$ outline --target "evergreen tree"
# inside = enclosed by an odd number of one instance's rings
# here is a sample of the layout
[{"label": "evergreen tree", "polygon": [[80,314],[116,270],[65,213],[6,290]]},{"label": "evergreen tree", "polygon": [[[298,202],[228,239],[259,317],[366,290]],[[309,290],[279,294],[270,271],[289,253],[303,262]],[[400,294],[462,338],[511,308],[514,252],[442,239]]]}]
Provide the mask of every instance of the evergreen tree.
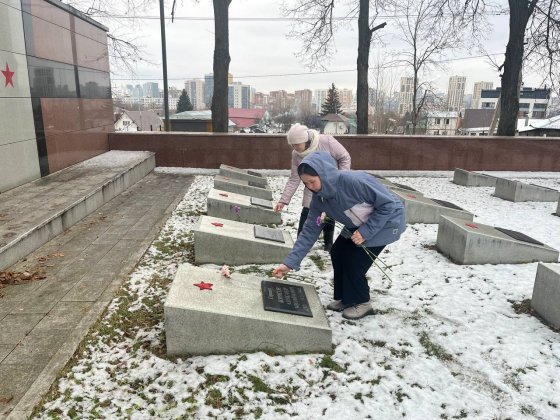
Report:
[{"label": "evergreen tree", "polygon": [[331,113],[336,114],[340,114],[342,111],[342,107],[339,98],[338,92],[333,82],[332,85],[329,89],[325,101],[322,105],[320,116],[324,116]]},{"label": "evergreen tree", "polygon": [[185,89],[183,89],[177,105],[177,113],[185,111],[191,111],[193,110],[193,106],[187,93]]}]

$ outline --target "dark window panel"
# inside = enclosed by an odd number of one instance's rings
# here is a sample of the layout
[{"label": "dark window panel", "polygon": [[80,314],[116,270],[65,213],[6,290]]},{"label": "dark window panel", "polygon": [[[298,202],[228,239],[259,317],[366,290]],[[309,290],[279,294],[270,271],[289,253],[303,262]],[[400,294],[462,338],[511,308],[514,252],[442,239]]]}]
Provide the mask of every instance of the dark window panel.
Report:
[{"label": "dark window panel", "polygon": [[34,57],[28,57],[28,64],[31,94],[32,97],[48,98],[73,98],[77,97],[76,85],[74,71],[74,67],[70,65]]}]

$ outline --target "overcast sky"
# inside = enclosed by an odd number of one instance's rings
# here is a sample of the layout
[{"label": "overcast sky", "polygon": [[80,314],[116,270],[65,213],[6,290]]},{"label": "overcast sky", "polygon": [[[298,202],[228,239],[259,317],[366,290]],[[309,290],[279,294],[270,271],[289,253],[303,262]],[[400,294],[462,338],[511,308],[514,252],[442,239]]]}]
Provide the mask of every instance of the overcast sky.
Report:
[{"label": "overcast sky", "polygon": [[[235,18],[282,18],[278,1],[248,0],[232,0],[230,7],[230,70],[235,80],[248,84],[262,92],[283,89],[289,92],[301,89],[327,89],[333,81],[340,88],[356,89],[356,64],[358,39],[357,22],[353,22],[336,33],[335,37],[337,53],[335,59],[326,65],[328,73],[318,73],[320,69],[309,71],[295,55],[301,48],[301,41],[287,37],[292,26],[289,20],[235,20]],[[204,74],[212,72],[214,41],[214,30],[212,1],[202,0],[198,3],[190,0],[177,3],[176,17],[206,17],[208,20],[183,20],[167,21],[166,28],[169,85],[182,88],[186,79],[203,78]],[[441,92],[447,92],[448,80],[451,75],[467,76],[466,93],[471,93],[475,81],[489,81],[499,87],[499,77],[487,58],[460,59],[480,55],[480,51],[474,49],[470,51],[458,51],[446,56],[451,60],[444,71],[435,71],[426,76]],[[138,43],[142,45],[147,59],[156,64],[140,63],[137,67],[135,80],[129,80],[131,75],[113,70],[113,85],[157,81],[163,88],[161,62],[161,42],[159,21],[155,19],[141,21],[133,30],[138,36]],[[376,40],[372,46],[370,66],[374,63],[376,56],[391,57],[392,51],[402,47],[396,36],[397,30],[394,20],[382,18],[379,22],[387,21],[387,26],[379,32],[385,46]],[[489,53],[504,54],[508,35],[508,16],[494,16],[491,22],[491,26],[485,46]],[[105,22],[112,32],[126,31],[123,24],[131,21],[122,19],[117,22]],[[540,78],[536,75],[524,74],[525,86],[539,87]],[[406,74],[406,68],[396,67],[390,70],[397,78]],[[141,14],[145,16],[158,16],[160,10],[156,7]],[[166,16],[170,16],[170,9],[166,7]],[[503,61],[503,54],[495,57]]]}]

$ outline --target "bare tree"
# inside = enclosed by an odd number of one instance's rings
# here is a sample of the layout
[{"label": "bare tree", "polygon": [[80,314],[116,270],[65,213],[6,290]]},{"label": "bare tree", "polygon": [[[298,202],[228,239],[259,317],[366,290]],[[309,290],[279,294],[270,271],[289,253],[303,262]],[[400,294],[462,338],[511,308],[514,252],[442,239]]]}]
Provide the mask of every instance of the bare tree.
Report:
[{"label": "bare tree", "polygon": [[213,0],[214,10],[215,38],[215,46],[213,62],[213,67],[214,89],[211,108],[213,128],[213,132],[228,132],[228,73],[230,60],[229,49],[229,6],[232,0]]},{"label": "bare tree", "polygon": [[[338,16],[337,20],[333,15],[336,0],[297,0],[295,5],[284,4],[283,8],[286,15],[294,17],[297,21],[290,35],[302,40],[302,48],[299,55],[309,68],[324,67],[336,51],[334,44],[334,35],[339,26],[358,18],[358,38],[357,79],[357,133],[362,134],[368,134],[368,75],[370,46],[374,32],[384,27],[386,23],[375,25],[374,22],[378,11],[377,6],[378,0],[361,0],[350,3],[350,8],[344,16]],[[373,4],[375,12],[370,20],[370,8]]]},{"label": "bare tree", "polygon": [[[144,13],[153,2],[150,0],[130,0],[126,2],[117,2],[109,0],[71,0],[66,3],[72,6],[110,28],[108,35],[108,51],[111,67],[120,69],[131,74],[135,74],[135,65],[141,61],[150,63],[143,51],[143,48],[137,35],[140,24],[140,20],[135,18]],[[131,18],[125,20],[117,18],[123,15]]]},{"label": "bare tree", "polygon": [[411,115],[412,121],[412,135],[416,132],[419,117],[424,106],[429,86],[420,79],[430,70],[443,67],[441,59],[444,53],[461,47],[461,19],[453,13],[447,13],[442,10],[441,0],[391,0],[395,14],[404,16],[396,21],[400,29],[400,37],[406,48],[399,52],[399,60],[406,65],[413,78],[413,94]]}]

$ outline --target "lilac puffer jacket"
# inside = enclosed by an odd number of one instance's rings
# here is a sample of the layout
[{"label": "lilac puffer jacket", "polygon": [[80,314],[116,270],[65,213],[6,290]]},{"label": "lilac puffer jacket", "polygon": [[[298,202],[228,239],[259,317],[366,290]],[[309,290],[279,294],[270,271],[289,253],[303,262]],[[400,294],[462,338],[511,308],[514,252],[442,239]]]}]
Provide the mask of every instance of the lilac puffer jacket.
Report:
[{"label": "lilac puffer jacket", "polygon": [[[319,143],[317,147],[317,151],[324,151],[330,154],[336,161],[339,170],[350,170],[351,162],[351,158],[347,150],[333,136],[322,134],[319,137]],[[290,203],[291,199],[299,186],[301,181],[297,172],[297,168],[303,159],[295,150],[292,152],[291,175],[287,182],[279,202],[280,202],[286,205]],[[306,188],[304,190],[302,206],[305,207],[309,207],[312,199],[312,192]]]}]

